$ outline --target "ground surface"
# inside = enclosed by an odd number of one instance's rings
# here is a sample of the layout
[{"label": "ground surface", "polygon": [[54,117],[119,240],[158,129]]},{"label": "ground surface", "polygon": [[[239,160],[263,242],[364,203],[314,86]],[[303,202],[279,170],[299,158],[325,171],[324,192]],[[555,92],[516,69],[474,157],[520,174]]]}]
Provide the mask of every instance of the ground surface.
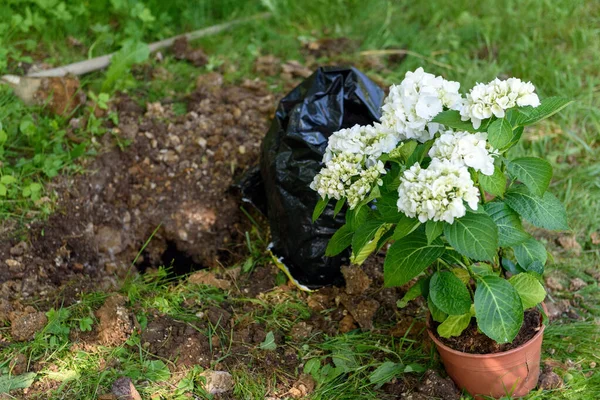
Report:
[{"label": "ground surface", "polygon": [[[16,182],[0,181],[8,188],[0,206],[0,398],[78,399],[155,398],[233,398],[238,399],[293,398],[329,399],[460,398],[460,394],[446,377],[425,331],[426,310],[419,300],[400,310],[395,306],[405,288],[382,288],[382,254],[371,258],[362,268],[345,267],[346,287],[327,287],[311,294],[300,292],[271,262],[266,250],[269,229],[255,210],[240,210],[240,197],[230,186],[259,159],[259,147],[279,98],[321,64],[353,64],[383,86],[399,81],[405,72],[418,66],[468,85],[508,74],[533,80],[542,96],[561,95],[577,99],[575,107],[531,133],[516,152],[545,156],[556,170],[552,190],[567,204],[572,231],[559,233],[531,230],[550,249],[553,259],[546,274],[550,326],[546,329],[540,387],[528,399],[588,399],[600,391],[597,348],[600,337],[600,220],[598,147],[600,136],[600,113],[598,107],[599,8],[589,2],[564,0],[548,8],[532,0],[517,10],[490,1],[475,8],[433,3],[420,6],[374,2],[368,14],[360,2],[307,2],[301,7],[288,1],[250,2],[245,10],[232,1],[210,2],[203,8],[149,1],[128,10],[115,1],[83,11],[68,1],[63,13],[36,5],[31,18],[47,29],[26,28],[27,10],[18,4],[0,6],[10,23],[5,37],[7,53],[0,53],[2,73],[22,73],[32,66],[45,67],[117,50],[122,39],[156,40],[179,32],[167,20],[179,20],[184,31],[267,9],[275,15],[271,22],[254,23],[190,45],[180,41],[174,48],[134,65],[122,57],[125,68],[89,75],[77,85],[71,81],[47,83],[41,97],[47,106],[27,107],[5,87],[1,92],[0,176],[16,176]],[[80,87],[78,107],[71,107],[66,95]],[[551,27],[539,24],[542,13],[554,21]]]}]

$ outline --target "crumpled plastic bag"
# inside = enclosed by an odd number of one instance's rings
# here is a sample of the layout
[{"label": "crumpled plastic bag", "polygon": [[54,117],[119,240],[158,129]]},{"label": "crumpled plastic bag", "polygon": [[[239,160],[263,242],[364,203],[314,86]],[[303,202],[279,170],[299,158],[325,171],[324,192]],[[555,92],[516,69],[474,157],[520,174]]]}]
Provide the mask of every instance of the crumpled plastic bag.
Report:
[{"label": "crumpled plastic bag", "polygon": [[321,67],[281,100],[270,128],[262,144],[260,167],[260,178],[250,173],[241,187],[245,198],[264,210],[265,203],[272,236],[272,252],[279,260],[279,266],[284,265],[288,273],[301,285],[310,288],[339,283],[342,279],[340,267],[348,262],[350,253],[346,251],[335,257],[326,257],[325,252],[329,239],[346,222],[343,210],[334,218],[335,201],[331,201],[319,219],[313,223],[311,217],[320,196],[308,186],[320,170],[329,135],[340,129],[352,127],[356,124],[367,125],[379,120],[384,93],[377,85],[355,68]]}]

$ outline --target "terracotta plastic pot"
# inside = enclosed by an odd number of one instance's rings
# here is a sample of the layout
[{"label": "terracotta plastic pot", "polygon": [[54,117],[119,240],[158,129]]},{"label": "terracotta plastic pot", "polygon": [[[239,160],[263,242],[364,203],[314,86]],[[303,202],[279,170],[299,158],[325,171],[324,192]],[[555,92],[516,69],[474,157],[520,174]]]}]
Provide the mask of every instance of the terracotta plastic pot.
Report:
[{"label": "terracotta plastic pot", "polygon": [[435,343],[447,373],[461,389],[464,389],[478,400],[485,396],[497,398],[509,395],[516,397],[526,396],[537,384],[540,372],[541,347],[543,337],[544,325],[541,329],[526,343],[517,348],[505,352],[490,354],[469,354],[452,349],[441,342],[435,335],[428,325],[428,334]]}]

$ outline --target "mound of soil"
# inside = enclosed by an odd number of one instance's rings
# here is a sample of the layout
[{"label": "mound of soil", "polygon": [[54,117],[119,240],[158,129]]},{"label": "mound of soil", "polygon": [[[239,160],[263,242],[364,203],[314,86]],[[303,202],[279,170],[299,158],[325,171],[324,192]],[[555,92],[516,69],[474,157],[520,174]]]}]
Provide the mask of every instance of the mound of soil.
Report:
[{"label": "mound of soil", "polygon": [[239,86],[222,86],[222,76],[216,74],[199,77],[197,90],[183,99],[188,111],[178,116],[169,104],[151,103],[144,109],[126,96],[121,97],[111,106],[118,112],[119,124],[102,137],[101,154],[84,166],[88,174],[58,179],[53,188],[59,199],[57,210],[48,220],[31,226],[26,239],[20,242],[9,232],[0,232],[0,297],[8,299],[25,299],[43,297],[61,287],[61,300],[67,305],[80,292],[88,287],[98,290],[107,290],[130,272],[132,262],[148,238],[159,227],[144,253],[137,260],[139,269],[174,263],[175,272],[188,272],[193,269],[231,264],[238,260],[245,247],[242,233],[249,229],[248,220],[240,210],[240,198],[229,189],[248,167],[258,163],[260,145],[276,103],[274,95],[259,81],[249,81]]}]

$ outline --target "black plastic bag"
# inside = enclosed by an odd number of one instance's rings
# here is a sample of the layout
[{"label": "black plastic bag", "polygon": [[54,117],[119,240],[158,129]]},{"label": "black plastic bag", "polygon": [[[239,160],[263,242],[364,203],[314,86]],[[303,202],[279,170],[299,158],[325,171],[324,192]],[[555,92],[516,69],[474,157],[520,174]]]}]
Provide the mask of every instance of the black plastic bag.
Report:
[{"label": "black plastic bag", "polygon": [[[333,216],[334,200],[330,203],[319,219],[313,224],[311,216],[320,196],[308,186],[322,167],[321,163],[330,134],[340,129],[352,127],[356,124],[367,125],[379,119],[385,92],[355,68],[324,67],[319,69],[280,101],[274,120],[262,144],[260,168],[262,182],[247,178],[246,187],[261,188],[265,196],[273,243],[272,251],[283,263],[297,282],[310,288],[336,283],[341,280],[340,266],[348,262],[349,251],[332,258],[324,256],[329,239],[345,221],[344,213]],[[253,203],[263,203],[259,200]]]}]

